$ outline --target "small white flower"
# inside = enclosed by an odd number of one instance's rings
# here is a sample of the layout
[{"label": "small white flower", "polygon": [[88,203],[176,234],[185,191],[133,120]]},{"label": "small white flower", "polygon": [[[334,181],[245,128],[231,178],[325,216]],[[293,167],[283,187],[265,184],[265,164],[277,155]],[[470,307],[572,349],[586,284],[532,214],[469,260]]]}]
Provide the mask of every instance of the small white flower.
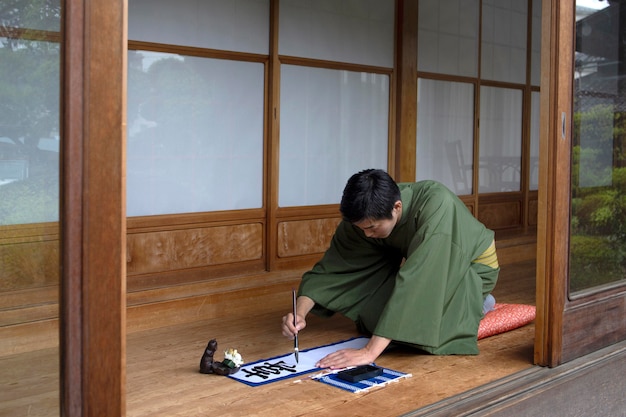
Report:
[{"label": "small white flower", "polygon": [[236,349],[230,348],[225,352],[225,359],[228,360],[232,361],[234,363],[235,367],[239,367],[240,366],[244,363],[242,358],[240,354],[238,353]]}]

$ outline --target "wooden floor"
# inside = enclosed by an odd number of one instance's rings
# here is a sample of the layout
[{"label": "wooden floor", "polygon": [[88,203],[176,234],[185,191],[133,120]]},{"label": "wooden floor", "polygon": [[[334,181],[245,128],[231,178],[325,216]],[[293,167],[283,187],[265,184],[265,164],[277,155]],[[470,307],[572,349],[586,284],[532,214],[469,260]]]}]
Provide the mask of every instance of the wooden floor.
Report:
[{"label": "wooden floor", "polygon": [[[291,350],[291,343],[280,334],[281,317],[290,307],[290,294],[285,294],[285,304],[271,307],[257,316],[210,320],[129,334],[127,342],[127,416],[134,416],[363,416],[398,416],[517,372],[532,367],[534,328],[532,324],[510,332],[479,341],[480,354],[476,356],[433,356],[406,349],[395,349],[383,354],[377,361],[378,365],[413,374],[411,378],[365,394],[352,394],[312,380],[294,383],[295,379],[278,382],[259,387],[251,387],[225,377],[198,373],[199,362],[208,340],[215,337],[220,345],[215,358],[221,360],[223,351],[230,347],[238,348],[247,362],[285,354]],[[47,349],[0,358],[0,416],[58,416],[58,349]],[[498,302],[535,304],[535,270],[534,261],[503,265],[499,282],[494,293]],[[357,335],[354,324],[339,316],[328,319],[310,317],[307,328],[300,336],[300,348],[305,349],[346,339]]]}]

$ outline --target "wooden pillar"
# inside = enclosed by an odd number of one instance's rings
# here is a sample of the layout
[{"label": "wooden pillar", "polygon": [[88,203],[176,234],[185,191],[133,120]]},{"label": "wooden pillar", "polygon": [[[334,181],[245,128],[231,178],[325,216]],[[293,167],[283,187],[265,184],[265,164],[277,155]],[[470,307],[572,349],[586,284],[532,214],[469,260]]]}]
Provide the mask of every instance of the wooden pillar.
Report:
[{"label": "wooden pillar", "polygon": [[125,0],[65,0],[62,5],[63,19],[63,41],[61,93],[61,227],[60,344],[60,403],[62,416],[125,416],[125,232],[125,96],[127,4]]},{"label": "wooden pillar", "polygon": [[396,4],[397,23],[396,40],[396,75],[397,79],[396,100],[396,109],[395,168],[392,172],[395,180],[401,182],[408,182],[415,181],[416,169],[417,92],[417,36],[418,0],[398,0]]}]

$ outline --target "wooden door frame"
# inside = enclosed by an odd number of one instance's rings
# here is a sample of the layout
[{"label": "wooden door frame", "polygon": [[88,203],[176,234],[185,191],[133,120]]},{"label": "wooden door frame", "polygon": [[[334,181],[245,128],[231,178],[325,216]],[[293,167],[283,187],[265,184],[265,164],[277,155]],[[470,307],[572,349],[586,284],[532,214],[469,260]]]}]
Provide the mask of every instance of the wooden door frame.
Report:
[{"label": "wooden door frame", "polygon": [[540,143],[540,171],[537,252],[537,309],[535,351],[535,364],[553,367],[626,339],[626,323],[623,319],[626,309],[626,285],[615,285],[602,291],[596,290],[572,297],[569,293],[569,250],[571,187],[571,170],[573,82],[573,59],[575,36],[575,1],[544,0],[542,7],[542,57]]},{"label": "wooden door frame", "polygon": [[561,154],[568,149],[561,142],[569,143],[567,130],[563,138],[561,117],[570,118],[571,99],[567,99],[567,92],[571,91],[571,73],[558,72],[559,63],[567,59],[571,60],[571,50],[565,45],[561,47],[560,40],[567,37],[564,26],[558,24],[561,3],[566,3],[558,0],[543,0],[542,5],[541,87],[540,133],[537,238],[537,278],[536,291],[537,317],[535,323],[535,364],[554,366],[560,362],[562,315],[565,301],[564,292],[566,281],[566,273],[561,268],[567,264],[564,257],[568,243],[561,239],[570,235],[564,231],[570,217],[563,215],[563,209],[569,214],[569,205],[563,206],[570,196],[561,194],[569,190],[569,181],[563,184],[563,168],[569,173],[569,168],[562,166],[570,156]]},{"label": "wooden door frame", "polygon": [[60,407],[62,416],[122,416],[126,414],[125,393],[126,288],[125,273],[126,222],[125,209],[125,104],[127,0],[64,0],[62,4],[61,109],[61,202],[60,219],[61,241],[60,306]]}]

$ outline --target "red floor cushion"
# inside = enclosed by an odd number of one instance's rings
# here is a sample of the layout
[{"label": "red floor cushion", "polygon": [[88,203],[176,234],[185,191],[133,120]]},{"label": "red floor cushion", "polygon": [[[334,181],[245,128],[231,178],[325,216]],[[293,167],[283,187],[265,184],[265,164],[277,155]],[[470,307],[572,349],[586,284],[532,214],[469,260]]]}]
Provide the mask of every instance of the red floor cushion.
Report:
[{"label": "red floor cushion", "polygon": [[480,322],[478,333],[478,339],[484,338],[509,331],[523,326],[528,324],[534,320],[536,316],[536,307],[531,305],[517,304],[501,304],[497,303],[492,311],[486,314]]}]

